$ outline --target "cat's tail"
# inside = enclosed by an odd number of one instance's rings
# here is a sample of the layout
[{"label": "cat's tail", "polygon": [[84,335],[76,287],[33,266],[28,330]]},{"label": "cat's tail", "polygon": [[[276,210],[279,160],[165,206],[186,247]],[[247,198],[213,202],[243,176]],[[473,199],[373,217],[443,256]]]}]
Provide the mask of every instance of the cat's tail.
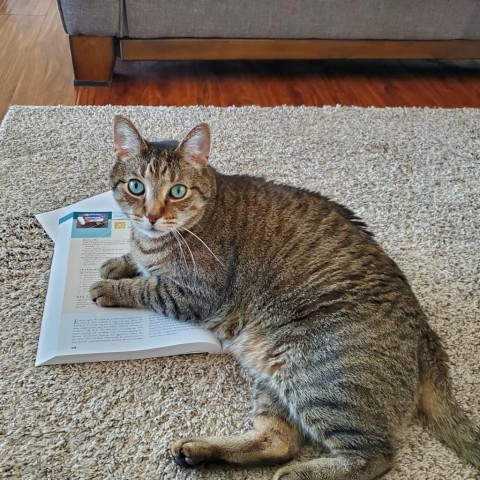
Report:
[{"label": "cat's tail", "polygon": [[424,336],[424,340],[420,348],[420,359],[421,391],[419,407],[421,413],[425,418],[427,423],[439,440],[456,451],[459,455],[478,468],[480,468],[480,428],[471,421],[464,410],[453,397],[447,355],[437,334],[428,328]]}]

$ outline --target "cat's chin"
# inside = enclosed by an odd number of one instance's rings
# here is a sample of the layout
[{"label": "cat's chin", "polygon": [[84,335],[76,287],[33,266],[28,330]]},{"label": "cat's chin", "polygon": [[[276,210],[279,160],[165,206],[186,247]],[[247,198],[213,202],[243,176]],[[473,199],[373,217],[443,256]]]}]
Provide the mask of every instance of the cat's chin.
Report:
[{"label": "cat's chin", "polygon": [[148,238],[159,238],[166,235],[170,233],[170,231],[161,231],[153,229],[145,229],[138,227],[136,227],[137,232],[144,236]]}]

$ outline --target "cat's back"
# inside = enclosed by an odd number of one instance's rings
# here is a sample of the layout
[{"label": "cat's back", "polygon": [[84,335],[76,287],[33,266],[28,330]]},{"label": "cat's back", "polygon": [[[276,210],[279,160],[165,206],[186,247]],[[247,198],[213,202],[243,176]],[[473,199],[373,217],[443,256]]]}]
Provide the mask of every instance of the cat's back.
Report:
[{"label": "cat's back", "polygon": [[259,296],[270,308],[274,303],[278,308],[299,313],[300,297],[309,299],[307,308],[329,315],[340,311],[364,309],[389,310],[394,305],[402,316],[408,312],[414,316],[421,316],[421,310],[404,275],[396,264],[380,247],[367,227],[352,211],[316,193],[303,189],[271,182],[257,177],[220,175],[218,181],[221,200],[219,214],[225,224],[229,242],[236,245],[237,284],[239,295],[248,298]]},{"label": "cat's back", "polygon": [[228,232],[240,242],[245,254],[249,251],[255,254],[257,259],[267,260],[267,257],[283,260],[295,253],[300,254],[310,253],[319,258],[319,254],[346,253],[352,245],[382,252],[365,223],[347,208],[315,192],[293,186],[281,184],[258,177],[243,175],[222,175],[217,173],[218,195],[217,206],[219,219],[228,224]]},{"label": "cat's back", "polygon": [[250,222],[261,230],[260,222],[277,228],[277,233],[281,233],[280,228],[298,226],[306,227],[315,225],[335,210],[336,204],[320,194],[304,189],[267,180],[263,178],[246,175],[222,175],[217,173],[218,199],[223,207],[222,214],[226,218],[231,218],[237,222],[242,220],[245,225]]}]

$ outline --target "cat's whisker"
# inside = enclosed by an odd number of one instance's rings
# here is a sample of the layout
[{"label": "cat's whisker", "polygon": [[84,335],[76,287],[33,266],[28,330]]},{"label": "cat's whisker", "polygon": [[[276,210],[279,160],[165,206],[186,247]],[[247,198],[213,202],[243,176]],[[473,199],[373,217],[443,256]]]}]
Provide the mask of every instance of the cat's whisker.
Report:
[{"label": "cat's whisker", "polygon": [[198,276],[198,272],[196,263],[192,252],[186,240],[183,236],[180,231],[176,230],[182,240],[187,247],[189,251],[193,263],[194,271],[195,276]]},{"label": "cat's whisker", "polygon": [[184,255],[183,249],[181,245],[180,241],[178,237],[178,233],[174,228],[171,232],[178,244],[182,255],[187,269],[188,269],[188,265],[185,254]]},{"label": "cat's whisker", "polygon": [[184,227],[179,227],[185,230],[199,240],[208,250],[219,263],[221,265],[226,269],[226,266],[221,261],[213,252],[203,240],[190,230],[188,228]]}]

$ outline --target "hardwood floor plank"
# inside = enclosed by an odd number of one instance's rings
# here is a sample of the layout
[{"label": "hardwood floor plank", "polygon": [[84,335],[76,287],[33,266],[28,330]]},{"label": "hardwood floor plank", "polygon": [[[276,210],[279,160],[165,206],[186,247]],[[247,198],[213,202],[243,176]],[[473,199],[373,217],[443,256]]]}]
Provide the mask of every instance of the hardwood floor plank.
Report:
[{"label": "hardwood floor plank", "polygon": [[0,22],[0,51],[0,119],[3,118],[11,103],[20,78],[25,68],[25,58],[29,56],[29,53],[32,43],[38,34],[43,18],[32,16],[20,16],[0,15]]},{"label": "hardwood floor plank", "polygon": [[76,94],[73,84],[73,74],[67,37],[62,27],[58,12],[56,8],[50,8],[41,26],[39,34],[30,51],[29,59],[19,80],[18,85],[12,98],[12,104],[27,105],[54,105],[58,104],[69,105],[76,105]]},{"label": "hardwood floor plank", "polygon": [[291,61],[135,62],[118,61],[111,89],[94,88],[78,90],[77,104],[162,105],[208,105],[223,106],[257,105],[270,106],[286,104],[291,105],[349,105],[387,107],[401,106],[458,107],[480,107],[480,63],[474,62],[386,61],[333,60],[329,61]]},{"label": "hardwood floor plank", "polygon": [[51,8],[52,0],[0,0],[0,15],[46,15]]}]

